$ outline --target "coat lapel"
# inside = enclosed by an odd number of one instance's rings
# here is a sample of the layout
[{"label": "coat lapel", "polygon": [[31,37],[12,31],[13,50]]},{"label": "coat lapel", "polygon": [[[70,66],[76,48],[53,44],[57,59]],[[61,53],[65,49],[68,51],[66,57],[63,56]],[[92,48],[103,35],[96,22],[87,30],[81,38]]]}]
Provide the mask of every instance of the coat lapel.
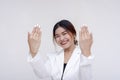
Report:
[{"label": "coat lapel", "polygon": [[66,68],[64,72],[64,77],[70,70],[71,68],[72,70],[73,65],[74,67],[76,63],[80,57],[80,51],[79,47],[76,47],[73,52],[71,57],[68,62]]},{"label": "coat lapel", "polygon": [[[58,56],[56,56],[56,60],[55,65],[56,63],[56,69],[54,69],[54,70],[56,74],[55,73],[56,77],[56,80],[60,79],[62,77],[63,71],[64,57],[64,50],[61,50],[58,54]],[[71,58],[69,60],[65,69],[63,77],[67,75],[69,73],[70,69],[73,69],[73,65],[74,67],[76,63],[80,57],[80,51],[79,47],[76,47],[72,54]]]},{"label": "coat lapel", "polygon": [[59,80],[60,79],[62,75],[63,71],[64,58],[64,50],[61,50],[56,58],[56,62],[57,70],[59,74],[58,75]]}]

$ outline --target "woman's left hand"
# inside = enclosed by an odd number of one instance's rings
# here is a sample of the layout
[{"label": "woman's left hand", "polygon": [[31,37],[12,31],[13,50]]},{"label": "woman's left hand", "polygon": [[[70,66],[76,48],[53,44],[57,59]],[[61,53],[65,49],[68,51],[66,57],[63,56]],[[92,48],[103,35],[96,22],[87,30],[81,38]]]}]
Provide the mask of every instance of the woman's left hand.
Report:
[{"label": "woman's left hand", "polygon": [[80,31],[79,32],[79,45],[83,55],[87,57],[91,55],[91,47],[93,42],[93,38],[92,35],[88,30],[88,29],[86,25],[85,25],[83,26],[82,26]]}]

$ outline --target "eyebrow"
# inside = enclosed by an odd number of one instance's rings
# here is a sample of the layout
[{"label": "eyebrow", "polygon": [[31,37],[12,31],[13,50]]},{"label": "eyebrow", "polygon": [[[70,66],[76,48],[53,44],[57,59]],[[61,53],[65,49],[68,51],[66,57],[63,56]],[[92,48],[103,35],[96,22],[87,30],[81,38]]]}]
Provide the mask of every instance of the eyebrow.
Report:
[{"label": "eyebrow", "polygon": [[[69,31],[66,30],[61,33],[67,32]],[[56,34],[54,35],[60,35],[58,34],[54,33]]]}]

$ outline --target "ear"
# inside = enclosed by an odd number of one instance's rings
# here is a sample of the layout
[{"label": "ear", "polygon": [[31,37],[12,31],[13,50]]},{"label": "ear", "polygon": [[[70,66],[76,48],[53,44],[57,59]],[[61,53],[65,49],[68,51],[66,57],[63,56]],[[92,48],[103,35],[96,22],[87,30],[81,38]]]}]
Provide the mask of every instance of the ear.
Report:
[{"label": "ear", "polygon": [[74,44],[77,45],[78,45],[78,42],[75,35],[74,38]]}]

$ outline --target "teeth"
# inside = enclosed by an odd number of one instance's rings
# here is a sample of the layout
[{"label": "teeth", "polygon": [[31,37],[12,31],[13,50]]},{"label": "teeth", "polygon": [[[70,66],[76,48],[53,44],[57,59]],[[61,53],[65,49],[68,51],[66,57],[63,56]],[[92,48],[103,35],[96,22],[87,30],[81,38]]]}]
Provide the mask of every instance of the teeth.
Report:
[{"label": "teeth", "polygon": [[62,45],[66,44],[68,42],[61,42]]}]

